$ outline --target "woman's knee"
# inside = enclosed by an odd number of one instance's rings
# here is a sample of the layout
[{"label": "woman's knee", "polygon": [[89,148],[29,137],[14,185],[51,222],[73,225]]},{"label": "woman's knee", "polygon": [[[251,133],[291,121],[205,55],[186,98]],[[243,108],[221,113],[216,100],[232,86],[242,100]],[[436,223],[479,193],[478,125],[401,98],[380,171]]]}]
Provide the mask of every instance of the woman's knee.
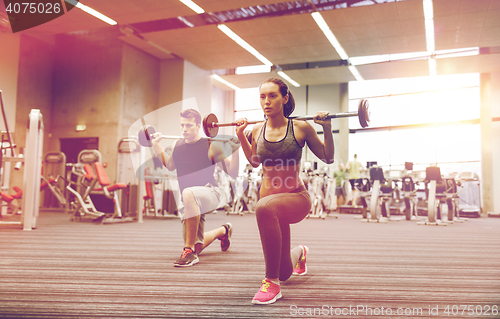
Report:
[{"label": "woman's knee", "polygon": [[259,221],[259,219],[263,219],[274,218],[276,214],[275,211],[276,211],[273,207],[269,205],[269,201],[265,200],[259,200],[257,204],[255,210],[256,217]]}]

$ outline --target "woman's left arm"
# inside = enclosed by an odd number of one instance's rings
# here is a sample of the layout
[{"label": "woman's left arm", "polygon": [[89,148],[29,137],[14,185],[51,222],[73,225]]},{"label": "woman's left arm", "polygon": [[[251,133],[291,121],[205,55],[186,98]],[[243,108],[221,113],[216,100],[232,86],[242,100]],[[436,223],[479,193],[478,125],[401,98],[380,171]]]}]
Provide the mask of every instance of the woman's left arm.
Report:
[{"label": "woman's left arm", "polygon": [[319,138],[313,126],[308,123],[304,121],[300,126],[305,137],[307,144],[310,149],[319,159],[328,164],[334,163],[334,147],[333,136],[331,128],[331,119],[325,119],[329,112],[318,112],[314,119],[314,122],[321,125],[323,127],[323,131],[324,141],[322,142]]}]

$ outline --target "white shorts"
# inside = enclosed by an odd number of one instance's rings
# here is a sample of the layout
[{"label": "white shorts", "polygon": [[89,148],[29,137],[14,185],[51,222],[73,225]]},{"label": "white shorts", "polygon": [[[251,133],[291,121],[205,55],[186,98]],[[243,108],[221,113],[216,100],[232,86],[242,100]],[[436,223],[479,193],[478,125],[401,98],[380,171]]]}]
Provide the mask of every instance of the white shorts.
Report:
[{"label": "white shorts", "polygon": [[[198,186],[186,188],[186,189],[192,191],[194,196],[195,201],[200,209],[200,213],[201,213],[199,225],[196,236],[195,244],[204,243],[204,230],[205,214],[212,212],[221,206],[222,193],[219,187],[213,186],[210,183],[205,186]],[[185,224],[183,216],[184,210],[183,204],[179,211],[181,215],[182,229],[184,242],[186,241],[186,237]]]}]

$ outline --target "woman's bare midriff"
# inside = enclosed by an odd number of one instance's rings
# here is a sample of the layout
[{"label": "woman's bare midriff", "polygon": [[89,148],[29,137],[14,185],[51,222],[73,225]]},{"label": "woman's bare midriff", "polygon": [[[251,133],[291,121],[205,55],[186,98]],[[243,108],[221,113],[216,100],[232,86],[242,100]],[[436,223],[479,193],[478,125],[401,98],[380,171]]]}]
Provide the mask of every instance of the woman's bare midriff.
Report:
[{"label": "woman's bare midriff", "polygon": [[285,166],[263,166],[263,179],[260,191],[260,197],[262,198],[269,195],[280,193],[289,193],[297,189],[298,187],[303,186],[303,183],[299,176],[300,170],[300,164],[295,165]]}]

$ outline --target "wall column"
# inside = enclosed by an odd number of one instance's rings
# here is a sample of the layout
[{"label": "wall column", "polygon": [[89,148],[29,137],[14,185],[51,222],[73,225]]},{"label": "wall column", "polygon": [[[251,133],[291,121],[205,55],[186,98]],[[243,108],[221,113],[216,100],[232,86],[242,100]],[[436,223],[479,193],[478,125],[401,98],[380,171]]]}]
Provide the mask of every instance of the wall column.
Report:
[{"label": "wall column", "polygon": [[480,93],[481,105],[480,116],[481,138],[481,166],[482,171],[481,190],[483,214],[494,211],[494,203],[493,190],[494,184],[492,146],[493,146],[492,123],[492,111],[491,88],[491,73],[482,73],[480,76]]},{"label": "wall column", "polygon": [[[349,162],[349,123],[348,118],[338,118],[339,124],[339,142],[335,146],[336,159],[341,162],[345,165]],[[348,83],[340,83],[339,88],[339,113],[349,112],[349,94]]]}]

